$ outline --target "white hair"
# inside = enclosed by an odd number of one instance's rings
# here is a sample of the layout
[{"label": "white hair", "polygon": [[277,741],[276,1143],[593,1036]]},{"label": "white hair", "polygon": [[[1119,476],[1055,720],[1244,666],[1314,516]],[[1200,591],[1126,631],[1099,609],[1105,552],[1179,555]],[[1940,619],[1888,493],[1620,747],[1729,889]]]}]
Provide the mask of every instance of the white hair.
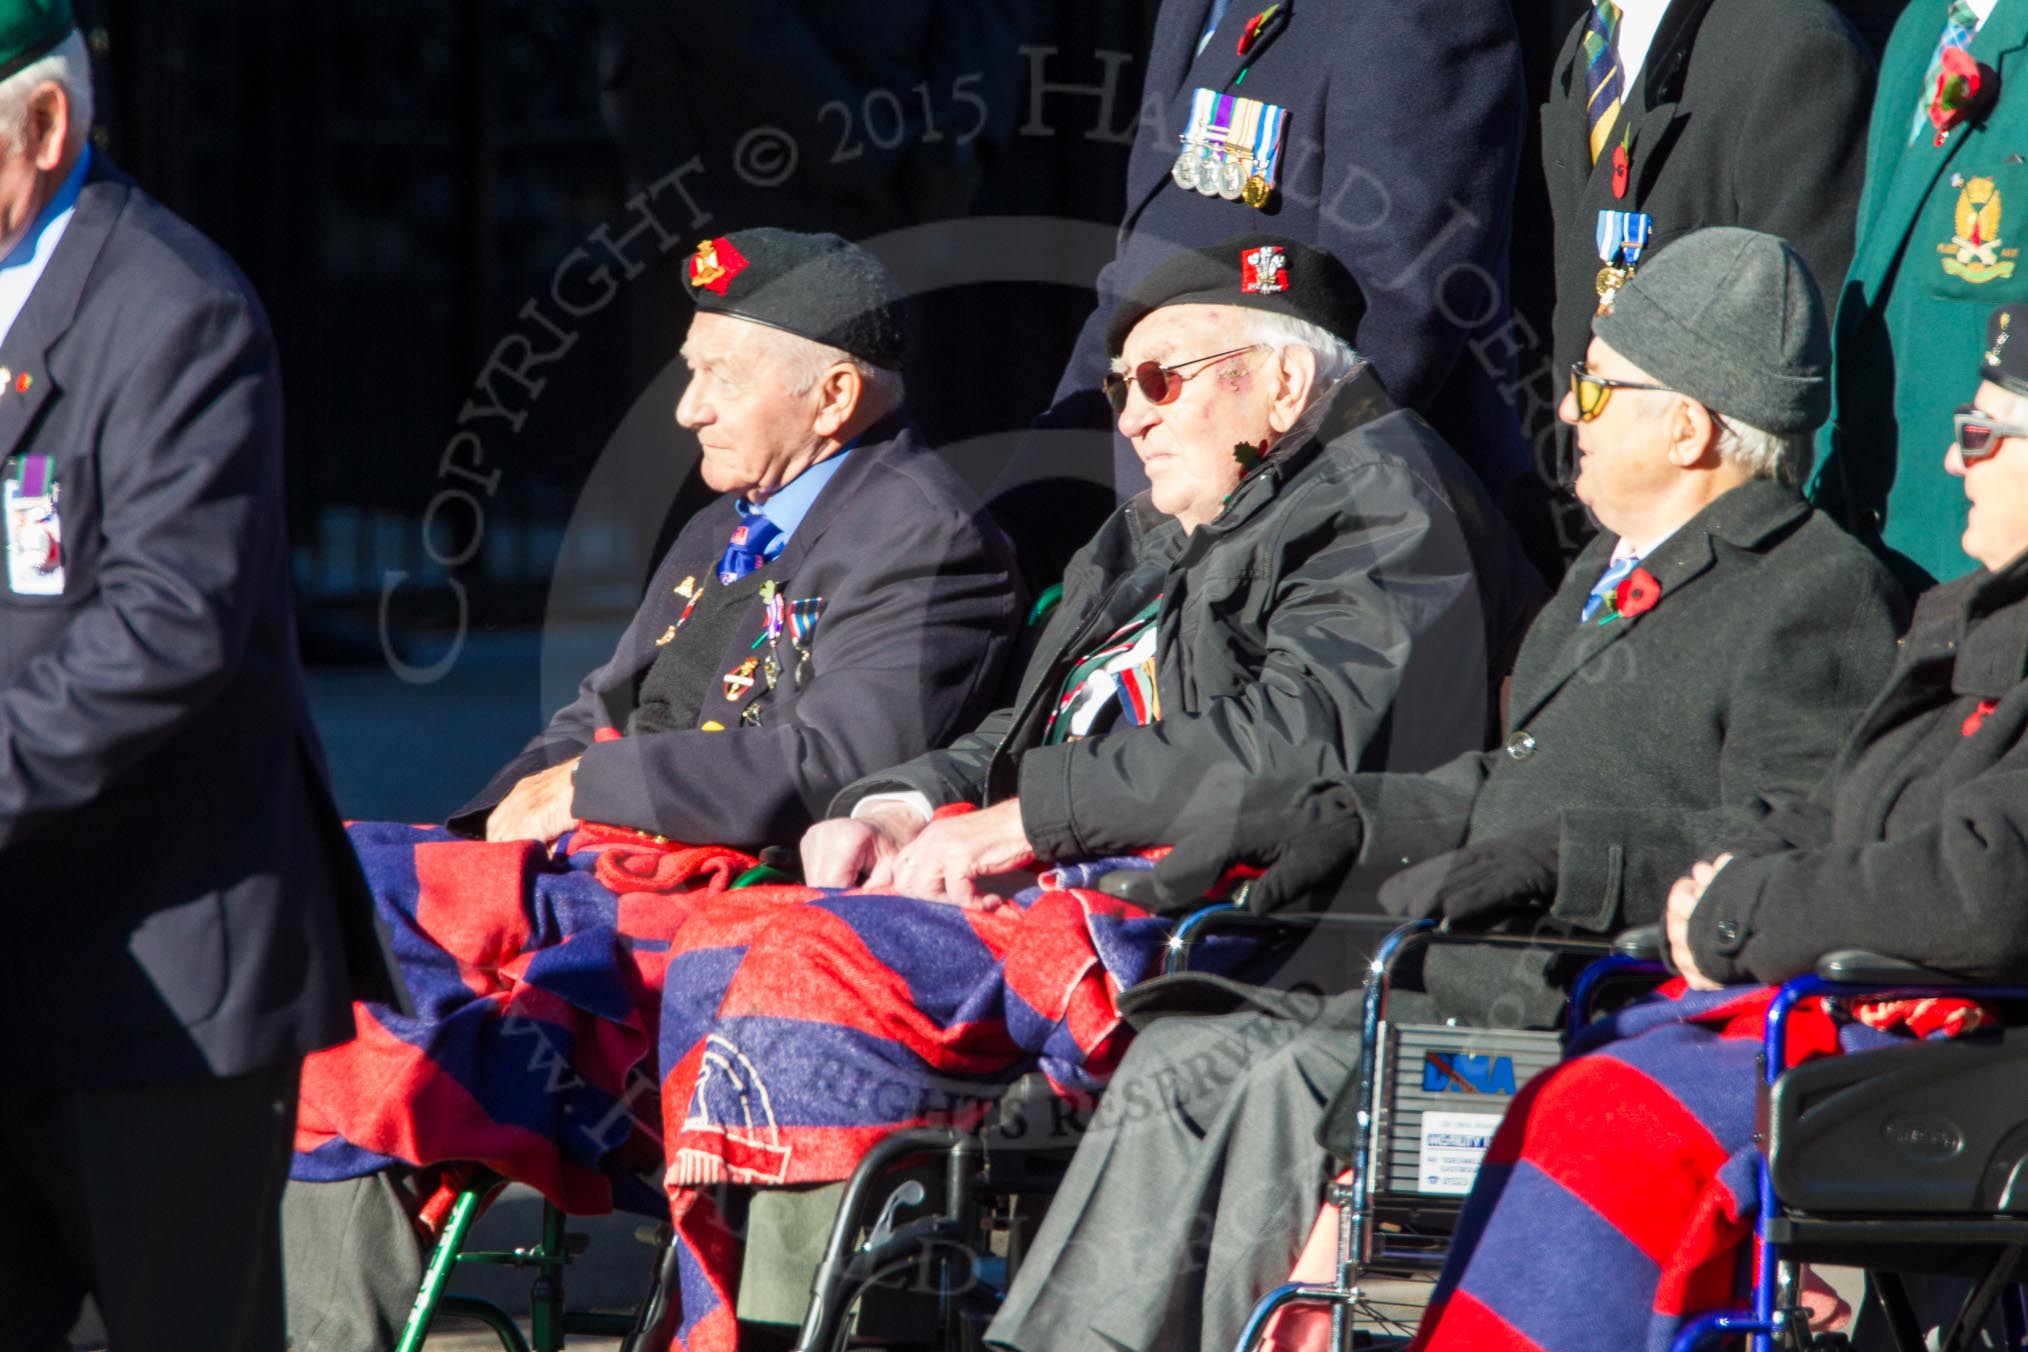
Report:
[{"label": "white hair", "polygon": [[1717,448],[1722,458],[1757,479],[1770,479],[1799,491],[1812,468],[1814,454],[1813,436],[1808,433],[1773,433],[1743,422],[1729,415],[1720,415]]},{"label": "white hair", "polygon": [[1320,394],[1351,371],[1361,359],[1351,344],[1315,323],[1269,311],[1247,309],[1241,332],[1250,341],[1277,351],[1289,346],[1303,346],[1315,354],[1317,369],[1313,390]]},{"label": "white hair", "polygon": [[770,330],[770,340],[774,345],[777,368],[786,390],[792,397],[807,394],[831,367],[842,363],[849,366],[858,374],[862,386],[858,410],[876,418],[898,407],[905,397],[905,384],[901,372],[876,365],[841,349],[779,330]]},{"label": "white hair", "polygon": [[89,52],[83,34],[75,29],[51,51],[0,82],[0,138],[18,147],[26,142],[28,131],[28,110],[32,93],[46,83],[55,83],[64,90],[69,107],[69,126],[65,152],[72,156],[81,150],[92,128],[94,104]]},{"label": "white hair", "polygon": [[[1317,371],[1312,394],[1313,400],[1354,368],[1362,359],[1350,344],[1317,324],[1277,313],[1246,308],[1237,336],[1248,342],[1278,352],[1288,346],[1303,346],[1315,355]],[[1117,374],[1125,374],[1128,368],[1124,356],[1115,355],[1110,362],[1110,369]]]}]

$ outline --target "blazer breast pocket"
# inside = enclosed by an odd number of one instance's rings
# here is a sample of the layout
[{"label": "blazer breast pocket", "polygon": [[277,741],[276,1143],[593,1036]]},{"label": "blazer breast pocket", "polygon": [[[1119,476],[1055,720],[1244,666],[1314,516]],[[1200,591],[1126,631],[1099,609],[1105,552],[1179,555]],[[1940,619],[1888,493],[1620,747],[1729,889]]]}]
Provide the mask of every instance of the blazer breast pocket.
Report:
[{"label": "blazer breast pocket", "polygon": [[2028,260],[2022,259],[2022,231],[2028,228],[2028,167],[2017,156],[1975,157],[1966,154],[1955,161],[1952,171],[1938,178],[1922,211],[1902,267],[1916,270],[1937,299],[1969,301],[1989,306],[2028,299]]}]

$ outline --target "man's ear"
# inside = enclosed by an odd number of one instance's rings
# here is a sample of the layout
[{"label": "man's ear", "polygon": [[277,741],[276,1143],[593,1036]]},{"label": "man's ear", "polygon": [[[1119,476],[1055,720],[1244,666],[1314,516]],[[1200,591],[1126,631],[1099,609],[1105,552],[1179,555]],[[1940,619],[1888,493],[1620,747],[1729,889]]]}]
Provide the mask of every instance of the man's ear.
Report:
[{"label": "man's ear", "polygon": [[1318,366],[1315,352],[1302,343],[1284,344],[1275,355],[1271,369],[1275,379],[1275,394],[1268,413],[1269,427],[1277,437],[1289,431],[1308,405],[1317,384]]},{"label": "man's ear", "polygon": [[864,389],[861,373],[850,363],[842,362],[833,365],[820,377],[816,388],[819,399],[812,430],[820,437],[834,437],[853,420],[861,405]]},{"label": "man's ear", "polygon": [[69,137],[70,101],[62,86],[52,80],[37,86],[30,94],[26,110],[26,131],[24,148],[38,172],[52,173],[60,166]]},{"label": "man's ear", "polygon": [[1672,436],[1668,451],[1669,462],[1680,468],[1716,468],[1721,459],[1717,444],[1723,429],[1707,407],[1692,399],[1680,396],[1677,401],[1671,424]]}]

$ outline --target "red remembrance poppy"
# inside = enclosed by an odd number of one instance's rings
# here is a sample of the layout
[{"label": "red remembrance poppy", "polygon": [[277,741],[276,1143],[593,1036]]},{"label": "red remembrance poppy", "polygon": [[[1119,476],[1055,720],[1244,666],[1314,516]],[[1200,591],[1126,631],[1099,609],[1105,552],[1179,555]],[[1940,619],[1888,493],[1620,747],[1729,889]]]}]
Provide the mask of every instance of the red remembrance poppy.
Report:
[{"label": "red remembrance poppy", "polygon": [[1961,724],[1962,736],[1969,737],[1976,733],[1986,718],[1997,706],[1997,700],[1986,699],[1979,702],[1972,713]]},{"label": "red remembrance poppy", "polygon": [[1961,124],[1979,120],[1998,98],[1998,74],[1993,68],[1974,61],[1964,49],[1952,46],[1943,52],[1936,87],[1926,111],[1936,130],[1933,144],[1942,148],[1951,131]]},{"label": "red remembrance poppy", "polygon": [[1659,601],[1662,591],[1660,582],[1644,568],[1637,568],[1619,584],[1615,593],[1615,608],[1621,616],[1631,618],[1652,609]]}]

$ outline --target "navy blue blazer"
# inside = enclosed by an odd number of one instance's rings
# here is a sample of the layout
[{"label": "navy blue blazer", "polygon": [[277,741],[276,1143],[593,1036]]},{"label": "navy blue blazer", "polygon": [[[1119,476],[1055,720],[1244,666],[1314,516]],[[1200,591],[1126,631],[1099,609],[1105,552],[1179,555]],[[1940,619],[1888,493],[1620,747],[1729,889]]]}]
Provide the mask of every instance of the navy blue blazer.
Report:
[{"label": "navy blue blazer", "polygon": [[[1115,259],[1098,276],[1098,300],[1039,428],[1108,427],[1112,421],[1098,388],[1107,368],[1103,334],[1117,300],[1177,247],[1202,247],[1248,230],[1271,229],[1331,250],[1360,281],[1370,308],[1355,339],[1395,401],[1421,412],[1489,486],[1498,490],[1528,463],[1516,415],[1499,390],[1513,381],[1513,346],[1501,332],[1508,321],[1508,252],[1512,205],[1527,110],[1517,35],[1505,0],[1283,1],[1289,17],[1245,63],[1236,51],[1237,35],[1265,2],[1233,0],[1201,55],[1195,49],[1210,14],[1210,0],[1166,0],[1153,38]],[[1181,188],[1169,176],[1200,85],[1280,105],[1288,110],[1279,189],[1265,211]],[[1121,500],[1147,485],[1137,458],[1123,438],[1114,437],[1114,487]],[[1004,483],[1016,484],[1043,454],[1032,440],[1023,446]]]},{"label": "navy blue blazer", "polygon": [[[781,553],[761,570],[789,601],[824,598],[804,671],[786,639],[778,645],[780,676],[771,688],[752,668],[727,697],[723,677],[767,654],[762,603],[749,598],[730,627],[690,625],[669,636],[686,605],[676,589],[687,580],[716,589],[717,564],[738,521],[732,497],[721,497],[685,523],[609,661],[586,677],[575,700],[449,822],[453,829],[477,834],[491,809],[527,774],[579,755],[572,809],[580,819],[627,826],[698,844],[793,844],[844,784],[942,745],[992,707],[1023,610],[1010,549],[961,479],[898,418],[869,430],[815,499]],[[663,638],[678,651],[701,642],[708,680],[692,726],[595,741],[599,729],[626,729]]]},{"label": "navy blue blazer", "polygon": [[280,377],[267,321],[249,284],[218,249],[146,195],[99,155],[60,243],[0,349],[0,459],[26,452],[53,456],[62,534],[63,586],[59,595],[25,595],[0,585],[0,876],[11,970],[0,988],[0,1019],[13,1031],[0,1048],[0,1075],[9,1082],[75,1086],[234,1075],[277,1063],[349,1036],[351,995],[390,996],[358,870],[329,798],[296,654],[282,505]]}]

